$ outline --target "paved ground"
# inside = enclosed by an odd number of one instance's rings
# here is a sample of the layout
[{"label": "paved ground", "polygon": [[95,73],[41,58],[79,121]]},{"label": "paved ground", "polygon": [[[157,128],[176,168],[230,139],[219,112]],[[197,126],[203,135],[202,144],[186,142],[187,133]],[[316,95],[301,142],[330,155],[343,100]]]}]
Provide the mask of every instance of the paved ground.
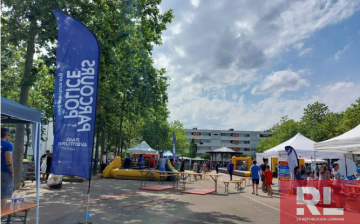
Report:
[{"label": "paved ground", "polygon": [[[90,212],[93,216],[88,220],[94,223],[147,223],[225,223],[229,224],[238,223],[265,223],[269,224],[280,223],[280,204],[279,195],[274,195],[273,199],[261,192],[259,196],[251,195],[251,186],[247,186],[240,194],[231,189],[229,194],[225,194],[223,184],[221,180],[228,180],[229,176],[225,174],[220,178],[218,189],[218,194],[204,195],[181,194],[179,190],[171,190],[159,192],[145,191],[137,190],[140,186],[140,181],[95,178],[92,182],[92,186],[90,206]],[[84,217],[86,206],[86,195],[88,183],[64,183],[62,190],[48,190],[43,184],[41,191],[40,223],[71,223],[85,222]],[[210,179],[187,183],[187,188],[209,188],[214,187],[214,182]],[[34,189],[24,191],[28,202],[32,202],[35,198]],[[35,223],[35,209],[29,213],[28,223]],[[32,188],[31,183],[26,184]],[[151,183],[150,184],[157,184],[157,182]],[[234,189],[233,184],[230,188]]]}]

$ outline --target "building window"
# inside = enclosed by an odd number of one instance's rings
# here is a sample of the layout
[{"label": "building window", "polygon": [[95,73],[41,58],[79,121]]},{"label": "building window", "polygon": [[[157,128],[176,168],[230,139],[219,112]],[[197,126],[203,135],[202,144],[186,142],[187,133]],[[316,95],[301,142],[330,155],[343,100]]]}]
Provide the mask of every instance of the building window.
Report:
[{"label": "building window", "polygon": [[250,141],[244,141],[244,144],[250,144]]},{"label": "building window", "polygon": [[200,141],[201,146],[203,143],[210,143],[211,141],[212,140],[202,139]]},{"label": "building window", "polygon": [[271,137],[271,134],[260,134],[260,137]]},{"label": "building window", "polygon": [[257,134],[251,134],[251,137],[259,137],[259,135]]}]

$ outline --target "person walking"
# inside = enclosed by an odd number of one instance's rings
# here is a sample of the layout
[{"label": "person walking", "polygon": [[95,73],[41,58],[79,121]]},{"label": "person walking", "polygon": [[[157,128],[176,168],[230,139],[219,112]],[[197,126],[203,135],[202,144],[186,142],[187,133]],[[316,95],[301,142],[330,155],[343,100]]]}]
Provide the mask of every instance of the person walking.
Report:
[{"label": "person walking", "polygon": [[9,129],[5,128],[1,128],[1,208],[5,208],[7,200],[8,199],[12,197],[12,195],[14,188],[14,172],[12,155],[13,151],[13,145],[9,142],[10,138],[10,133]]},{"label": "person walking", "polygon": [[230,176],[230,181],[232,181],[232,177],[234,168],[234,164],[230,161],[228,165],[227,170]]},{"label": "person walking", "polygon": [[260,167],[256,165],[257,163],[255,159],[253,162],[253,164],[250,169],[251,173],[252,181],[252,186],[253,190],[252,194],[255,194],[255,191],[257,196],[258,196],[258,188],[260,176],[261,174]]},{"label": "person walking", "polygon": [[265,183],[267,187],[267,192],[270,197],[274,196],[273,195],[272,186],[271,188],[273,176],[272,170],[271,172],[270,167],[269,165],[266,166],[265,177]]},{"label": "person walking", "polygon": [[[50,173],[51,173],[50,168],[51,168],[52,158],[52,153],[51,155],[50,150],[46,150],[46,153],[43,155],[41,157],[42,164],[41,165],[41,170],[43,178],[43,179],[45,182],[46,183]],[[45,169],[42,169],[43,168]]]}]

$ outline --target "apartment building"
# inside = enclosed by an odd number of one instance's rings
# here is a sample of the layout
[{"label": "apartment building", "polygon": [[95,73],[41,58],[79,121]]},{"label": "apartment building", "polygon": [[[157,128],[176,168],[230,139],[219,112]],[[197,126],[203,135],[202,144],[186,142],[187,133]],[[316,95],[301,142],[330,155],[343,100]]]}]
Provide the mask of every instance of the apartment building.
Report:
[{"label": "apartment building", "polygon": [[198,156],[206,152],[211,151],[217,149],[221,147],[227,147],[233,149],[234,151],[241,152],[245,155],[253,155],[256,151],[256,147],[260,140],[260,139],[265,138],[272,136],[272,133],[268,131],[235,131],[234,129],[224,130],[211,130],[192,128],[194,129],[185,129],[186,136],[190,142],[193,138],[198,146]]}]

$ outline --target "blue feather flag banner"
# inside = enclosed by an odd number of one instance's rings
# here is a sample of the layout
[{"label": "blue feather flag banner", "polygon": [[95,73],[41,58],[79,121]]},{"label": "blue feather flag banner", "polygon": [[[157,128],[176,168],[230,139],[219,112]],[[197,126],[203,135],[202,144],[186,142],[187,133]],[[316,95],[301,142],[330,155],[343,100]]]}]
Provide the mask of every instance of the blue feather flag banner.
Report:
[{"label": "blue feather flag banner", "polygon": [[53,11],[57,20],[58,30],[58,38],[56,56],[55,89],[54,100],[55,129],[51,172],[60,175],[68,175],[84,177],[89,180],[91,179],[91,167],[94,139],[97,99],[100,50],[97,39],[93,33],[84,25],[79,21],[55,9]]},{"label": "blue feather flag banner", "polygon": [[176,136],[174,131],[173,134],[173,153],[176,153]]}]

